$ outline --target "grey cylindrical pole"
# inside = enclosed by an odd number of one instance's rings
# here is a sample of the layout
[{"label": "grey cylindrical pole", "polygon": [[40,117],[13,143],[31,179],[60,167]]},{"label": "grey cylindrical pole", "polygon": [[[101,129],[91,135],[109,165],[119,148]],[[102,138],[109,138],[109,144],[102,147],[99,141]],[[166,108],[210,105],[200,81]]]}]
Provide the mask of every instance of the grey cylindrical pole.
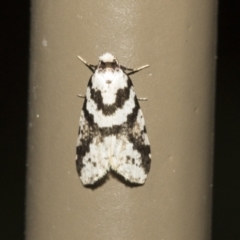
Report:
[{"label": "grey cylindrical pole", "polygon": [[[29,119],[26,233],[26,240],[60,239],[122,239],[126,240],[141,239],[195,240],[210,239],[213,131],[213,115],[216,29],[216,1],[166,1],[140,1],[136,0],[110,1],[72,1],[60,0],[56,1],[36,0],[32,4],[31,61]],[[113,53],[124,66],[135,67],[150,63],[150,68],[131,76],[138,97],[148,97],[148,102],[141,102],[141,107],[145,118],[152,151],[152,165],[147,181],[142,187],[130,187],[111,175],[105,183],[94,189],[83,187],[75,170],[75,148],[80,112],[83,102],[76,94],[85,94],[87,84],[91,73],[76,57],[80,55],[93,64],[97,64],[98,56],[107,51]]]}]

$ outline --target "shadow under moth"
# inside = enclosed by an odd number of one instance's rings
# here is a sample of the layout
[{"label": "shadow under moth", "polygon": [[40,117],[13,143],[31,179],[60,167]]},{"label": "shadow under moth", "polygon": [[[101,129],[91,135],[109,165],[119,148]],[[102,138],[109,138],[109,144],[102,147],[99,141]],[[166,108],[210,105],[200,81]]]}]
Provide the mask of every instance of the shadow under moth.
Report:
[{"label": "shadow under moth", "polygon": [[138,100],[148,100],[145,98],[137,98],[129,75],[137,72],[149,66],[145,65],[136,69],[130,69],[120,65],[117,59],[111,53],[106,53],[99,57],[99,61],[97,65],[88,64],[84,59],[79,56],[78,57],[93,73],[89,80],[85,96],[79,95],[77,96],[84,98],[84,102],[80,118],[76,154],[76,164],[77,170],[83,185],[91,185],[104,177],[110,169],[124,177],[124,179],[132,183],[140,184],[144,184],[150,169],[151,157],[149,140],[147,134],[143,115]]}]

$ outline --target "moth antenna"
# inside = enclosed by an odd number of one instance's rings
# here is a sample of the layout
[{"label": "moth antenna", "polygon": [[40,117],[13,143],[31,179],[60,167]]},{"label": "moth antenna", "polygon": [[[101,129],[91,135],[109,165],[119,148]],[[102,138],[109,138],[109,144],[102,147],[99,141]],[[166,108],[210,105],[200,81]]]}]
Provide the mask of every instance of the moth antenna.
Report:
[{"label": "moth antenna", "polygon": [[88,62],[81,57],[82,56],[77,56],[79,60],[80,59],[94,74],[96,67],[96,66],[92,64],[86,63]]},{"label": "moth antenna", "polygon": [[136,98],[140,101],[145,101],[149,100],[145,97],[141,98]]},{"label": "moth antenna", "polygon": [[86,98],[86,96],[84,95],[78,94],[77,97],[82,98]]},{"label": "moth antenna", "polygon": [[142,66],[135,69],[125,68],[124,66],[125,71],[126,70],[131,72],[127,73],[128,76],[135,73],[140,71],[144,69],[149,67],[148,63],[147,65]]}]

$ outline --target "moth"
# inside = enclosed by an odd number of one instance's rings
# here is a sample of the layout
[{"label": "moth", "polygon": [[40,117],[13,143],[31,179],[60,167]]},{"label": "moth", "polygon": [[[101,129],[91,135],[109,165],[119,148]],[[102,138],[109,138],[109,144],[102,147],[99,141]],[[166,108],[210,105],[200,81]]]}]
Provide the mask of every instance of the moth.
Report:
[{"label": "moth", "polygon": [[84,98],[83,106],[80,117],[76,154],[76,164],[77,170],[83,185],[91,185],[104,177],[108,171],[112,170],[121,175],[126,180],[132,183],[140,184],[144,184],[150,169],[151,157],[149,140],[147,134],[143,115],[138,100],[148,100],[145,98],[137,98],[129,75],[137,72],[149,66],[145,65],[136,69],[127,68],[119,64],[118,60],[111,53],[106,53],[99,57],[99,61],[97,65],[93,65],[86,62],[82,57],[77,56],[93,73],[89,80],[85,96],[79,95],[77,96]]}]

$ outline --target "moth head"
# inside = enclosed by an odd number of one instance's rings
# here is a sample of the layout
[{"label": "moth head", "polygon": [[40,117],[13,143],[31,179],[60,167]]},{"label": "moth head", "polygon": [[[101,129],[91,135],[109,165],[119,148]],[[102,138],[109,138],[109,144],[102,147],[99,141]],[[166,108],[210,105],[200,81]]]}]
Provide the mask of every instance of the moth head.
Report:
[{"label": "moth head", "polygon": [[107,53],[103,54],[103,55],[99,57],[99,63],[97,68],[100,70],[107,70],[105,69],[112,70],[118,70],[120,68],[119,64],[117,60],[113,55],[109,53]]}]

